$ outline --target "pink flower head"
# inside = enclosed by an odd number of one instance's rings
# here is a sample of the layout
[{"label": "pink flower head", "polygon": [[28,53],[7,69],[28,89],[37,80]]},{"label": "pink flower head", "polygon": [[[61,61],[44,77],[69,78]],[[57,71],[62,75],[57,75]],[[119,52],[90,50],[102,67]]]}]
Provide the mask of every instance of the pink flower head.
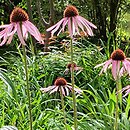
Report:
[{"label": "pink flower head", "polygon": [[[126,71],[129,75],[130,77],[130,61],[128,60],[127,59],[123,51],[119,49],[118,49],[116,50],[111,54],[111,58],[105,62],[97,65],[97,66],[94,67],[97,68],[101,66],[103,66],[102,70],[101,70],[100,74],[102,74],[102,72],[106,72],[107,68],[112,64],[112,74],[114,79],[116,80],[118,75],[120,78]],[[122,66],[120,69],[121,63],[122,61]]]},{"label": "pink flower head", "polygon": [[[68,74],[69,71],[72,71],[72,64],[70,62],[67,66],[67,67],[64,72],[66,74]],[[84,69],[82,68],[77,66],[76,63],[73,63],[74,67],[74,71],[80,71],[80,72]]]},{"label": "pink flower head", "polygon": [[125,91],[125,95],[122,96],[125,97],[130,93],[130,85],[127,86],[123,88],[119,91],[118,90],[117,94],[122,93]]},{"label": "pink flower head", "polygon": [[10,24],[6,25],[2,25],[1,24],[0,29],[3,28],[5,28],[1,31],[0,32],[0,39],[2,39],[2,43],[1,41],[0,46],[4,45],[6,42],[7,40],[7,44],[10,44],[12,40],[14,34],[17,32],[19,39],[21,43],[21,44],[25,45],[25,43],[24,39],[27,39],[28,35],[28,31],[32,36],[34,36],[35,39],[41,43],[43,43],[43,41],[40,33],[36,27],[29,21],[29,18],[27,14],[22,8],[16,7],[12,12],[10,16]]},{"label": "pink flower head", "polygon": [[[68,85],[67,81],[63,78],[57,78],[55,81],[54,85],[52,86],[50,86],[46,88],[41,88],[40,90],[43,92],[50,92],[51,95],[53,93],[61,90],[62,93],[65,97],[65,95],[69,95],[69,90],[72,90],[72,87],[69,85]],[[74,88],[75,92],[77,93],[81,93],[82,91],[80,89]]]},{"label": "pink flower head", "polygon": [[81,16],[79,14],[77,9],[75,9],[77,8],[71,5],[69,5],[69,7],[68,5],[64,11],[64,18],[63,18],[57,23],[51,27],[47,29],[47,31],[51,31],[52,35],[53,36],[55,32],[58,32],[57,36],[58,35],[59,35],[62,30],[64,33],[65,26],[68,25],[68,30],[71,37],[72,38],[74,34],[75,36],[76,32],[79,36],[80,35],[79,28],[82,30],[85,35],[88,35],[93,36],[93,32],[91,28],[96,28],[94,29],[98,28],[93,24]]}]

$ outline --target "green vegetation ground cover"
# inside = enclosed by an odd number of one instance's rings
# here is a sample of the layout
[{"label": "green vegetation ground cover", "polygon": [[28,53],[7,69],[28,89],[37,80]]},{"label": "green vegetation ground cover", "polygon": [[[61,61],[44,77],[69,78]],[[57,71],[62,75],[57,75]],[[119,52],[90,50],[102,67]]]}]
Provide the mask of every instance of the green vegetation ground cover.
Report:
[{"label": "green vegetation ground cover", "polygon": [[[115,95],[115,84],[109,69],[106,74],[99,75],[100,69],[94,69],[94,66],[107,60],[107,57],[102,48],[102,51],[94,44],[86,40],[81,41],[74,43],[74,60],[78,66],[82,67],[84,69],[80,72],[75,72],[75,85],[84,91],[81,95],[77,95],[78,122],[79,130],[91,129],[92,130],[105,130],[103,129],[112,130],[114,123]],[[70,74],[64,75],[64,72],[68,63],[70,62],[70,57],[69,44],[68,47],[62,50],[57,47],[57,49],[52,49],[49,53],[45,55],[40,49],[35,56],[28,52],[29,56],[27,57],[28,61],[29,75],[29,79],[31,94],[32,105],[33,125],[34,130],[64,130],[63,117],[61,109],[61,105],[60,100],[59,93],[49,94],[48,93],[42,94],[40,90],[41,87],[46,87],[54,84],[54,80],[58,77],[64,77],[70,84]],[[28,102],[26,93],[25,76],[24,68],[23,63],[20,56],[18,52],[14,51],[6,51],[0,59],[1,64],[0,75],[1,80],[0,83],[0,98],[0,110],[0,126],[9,125],[15,125],[19,129],[24,129],[28,130]],[[123,98],[123,106],[120,110],[120,114],[121,120],[119,120],[119,130],[128,130],[130,125],[129,124],[129,119],[128,114],[129,109],[127,107],[130,96],[129,98]],[[65,104],[66,108],[68,129],[72,130],[71,129],[73,122],[73,118],[72,99],[71,94],[65,97]],[[123,80],[123,85],[127,85],[129,82],[124,76]],[[18,51],[22,52],[21,47]]]}]

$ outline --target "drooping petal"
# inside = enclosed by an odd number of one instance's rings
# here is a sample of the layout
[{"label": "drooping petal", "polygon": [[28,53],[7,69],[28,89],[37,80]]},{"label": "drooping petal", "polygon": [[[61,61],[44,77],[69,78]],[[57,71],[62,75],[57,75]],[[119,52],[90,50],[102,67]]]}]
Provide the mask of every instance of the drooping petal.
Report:
[{"label": "drooping petal", "polygon": [[78,17],[82,20],[84,20],[87,24],[96,29],[98,28],[92,23],[87,20],[81,16],[78,15],[77,17]]},{"label": "drooping petal", "polygon": [[23,36],[27,41],[28,35],[27,30],[25,26],[24,25],[23,23],[22,26],[22,30]]},{"label": "drooping petal", "polygon": [[66,91],[66,95],[68,96],[69,95],[69,91],[66,85],[65,87],[64,87]]},{"label": "drooping petal", "polygon": [[52,26],[47,29],[46,31],[51,31],[58,26],[60,26],[64,20],[66,18],[64,18],[59,21],[59,22]]},{"label": "drooping petal", "polygon": [[19,39],[21,43],[21,44],[26,45],[26,44],[23,38],[21,30],[19,23],[17,23],[17,32]]},{"label": "drooping petal", "polygon": [[11,35],[8,39],[7,44],[10,44],[12,40],[14,35]]},{"label": "drooping petal", "polygon": [[50,94],[54,93],[54,92],[58,91],[59,87],[60,86],[55,86],[55,87],[51,92],[50,90]]},{"label": "drooping petal", "polygon": [[121,61],[113,60],[112,61],[112,74],[114,79],[116,80],[117,78],[118,75],[119,77],[120,64]]},{"label": "drooping petal", "polygon": [[34,38],[38,41],[43,44],[44,43],[42,39],[41,35],[37,28],[29,21],[25,21],[24,23],[23,21],[23,24],[26,28],[29,33],[33,36],[34,36]]},{"label": "drooping petal", "polygon": [[79,20],[81,24],[82,22],[82,25],[86,28],[88,35],[93,36],[93,32],[89,25],[88,24],[83,21],[85,20],[83,20],[79,17],[77,17],[77,22]]},{"label": "drooping petal", "polygon": [[52,90],[56,87],[54,85],[52,86],[50,86],[46,88],[41,88],[39,89],[43,92],[47,92]]},{"label": "drooping petal", "polygon": [[76,21],[78,25],[85,35],[87,35],[86,30],[85,32],[83,25],[79,22],[81,21],[77,20]]},{"label": "drooping petal", "polygon": [[119,76],[119,77],[123,76],[126,71],[125,67],[124,66],[120,69]]},{"label": "drooping petal", "polygon": [[130,77],[130,61],[125,59],[124,58],[123,64],[125,68],[129,75]]},{"label": "drooping petal", "polygon": [[59,86],[61,87],[61,91],[64,96],[65,96],[64,86]]},{"label": "drooping petal", "polygon": [[74,18],[72,16],[72,34],[75,35],[76,29],[74,22]]},{"label": "drooping petal", "polygon": [[112,61],[112,59],[109,59],[109,60],[103,63],[97,65],[93,68],[99,68],[97,67],[103,66],[103,67],[100,72],[99,75],[100,75],[104,72],[106,72],[107,68],[108,68]]},{"label": "drooping petal", "polygon": [[4,36],[3,40],[0,44],[0,46],[2,46],[6,43],[7,39],[7,36]]},{"label": "drooping petal", "polygon": [[126,92],[125,95],[122,96],[125,97],[130,93],[130,87]]},{"label": "drooping petal", "polygon": [[64,33],[65,26],[66,26],[68,22],[68,18],[66,17],[63,22],[62,30]]},{"label": "drooping petal", "polygon": [[78,35],[80,35],[78,27],[77,22],[75,18],[76,17],[72,17],[75,28]]},{"label": "drooping petal", "polygon": [[6,28],[10,26],[10,24],[6,24],[8,25],[1,25],[0,28]]},{"label": "drooping petal", "polygon": [[71,18],[68,18],[68,30],[70,34],[71,39],[73,37],[72,30],[72,26],[71,21],[72,23]]},{"label": "drooping petal", "polygon": [[[12,26],[8,27],[7,36],[9,36],[14,35],[14,34],[17,30],[17,25],[16,24],[12,24]],[[13,30],[13,31],[12,32],[12,30]]]}]

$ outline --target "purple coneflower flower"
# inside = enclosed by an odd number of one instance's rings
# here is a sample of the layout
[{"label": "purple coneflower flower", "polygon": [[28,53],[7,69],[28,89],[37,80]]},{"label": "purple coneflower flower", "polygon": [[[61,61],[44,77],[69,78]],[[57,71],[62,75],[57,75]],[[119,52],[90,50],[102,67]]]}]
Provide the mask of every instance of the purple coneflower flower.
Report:
[{"label": "purple coneflower flower", "polygon": [[[68,85],[67,81],[63,78],[60,77],[56,79],[53,86],[50,86],[46,88],[41,88],[40,90],[43,92],[50,92],[51,95],[53,93],[61,90],[59,89],[61,89],[63,95],[66,96],[64,95],[69,95],[69,90],[72,90],[72,87],[69,85]],[[77,93],[81,93],[82,91],[80,89],[74,88],[75,92]]]},{"label": "purple coneflower flower", "polygon": [[[96,68],[102,66],[103,66],[102,71],[101,69],[100,75],[102,72],[106,72],[106,71],[110,64],[111,65],[112,63],[112,74],[114,79],[116,80],[118,75],[120,77],[125,73],[123,72],[127,72],[130,76],[130,61],[128,60],[127,59],[123,51],[119,49],[115,50],[111,55],[111,58],[105,62],[100,64],[94,67]],[[121,61],[122,63],[122,67],[120,70]]]},{"label": "purple coneflower flower", "polygon": [[125,97],[130,93],[130,85],[129,85],[123,88],[119,91],[118,90],[117,95],[119,93],[123,93],[125,90],[125,95],[122,96]]},{"label": "purple coneflower flower", "polygon": [[0,28],[5,28],[1,31],[0,32],[0,39],[4,40],[0,43],[0,46],[4,45],[6,42],[7,40],[7,44],[10,44],[12,40],[14,34],[17,32],[20,42],[25,45],[25,43],[24,39],[27,39],[28,35],[28,31],[32,36],[34,36],[35,39],[41,43],[43,43],[43,42],[40,32],[38,30],[29,20],[28,14],[21,8],[17,7],[15,7],[10,16],[10,24],[5,25],[1,25]]},{"label": "purple coneflower flower", "polygon": [[[74,34],[75,36],[76,32],[79,36],[80,35],[79,28],[82,30],[85,35],[87,35],[87,34],[91,36],[93,36],[93,32],[91,28],[91,27],[93,28],[97,28],[96,26],[81,16],[79,14],[77,8],[71,5],[69,5],[69,7],[68,5],[64,11],[64,18],[63,18],[57,23],[51,27],[47,29],[47,31],[51,31],[52,35],[52,37],[54,33],[58,31],[58,33],[59,35],[62,30],[64,33],[65,26],[68,25],[68,30],[71,37],[72,38]],[[61,29],[58,28],[62,27],[61,28]]]},{"label": "purple coneflower flower", "polygon": [[[70,62],[67,66],[67,67],[64,72],[66,74],[68,74],[69,70],[71,73],[72,69],[72,64]],[[84,69],[82,68],[77,66],[76,63],[73,63],[74,69],[74,71],[82,71]]]}]

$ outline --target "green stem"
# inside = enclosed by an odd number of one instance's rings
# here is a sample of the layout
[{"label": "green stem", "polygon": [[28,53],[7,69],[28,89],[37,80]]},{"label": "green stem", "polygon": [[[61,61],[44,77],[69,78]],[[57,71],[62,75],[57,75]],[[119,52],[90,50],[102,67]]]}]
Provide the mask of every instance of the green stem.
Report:
[{"label": "green stem", "polygon": [[60,86],[60,92],[61,100],[62,110],[64,118],[65,129],[67,130],[66,117],[65,110],[64,99],[63,94]]},{"label": "green stem", "polygon": [[29,120],[30,126],[30,130],[32,130],[32,118],[31,105],[31,98],[30,93],[29,80],[28,72],[27,63],[26,53],[26,49],[24,45],[22,45],[23,51],[24,62],[25,66],[24,65],[25,69],[26,82],[27,88],[27,94],[28,98],[29,112]]},{"label": "green stem", "polygon": [[72,37],[70,41],[71,55],[71,66],[72,64],[71,76],[72,90],[73,103],[74,115],[74,129],[77,130],[78,130],[77,125],[77,112],[76,101],[76,97],[74,89],[74,66],[73,62],[74,64],[73,59],[73,44]]},{"label": "green stem", "polygon": [[[116,104],[115,117],[114,130],[118,130],[118,119],[119,115],[118,104],[119,96],[120,95],[116,94]],[[117,73],[116,86],[116,91],[118,92],[120,87],[120,83],[119,70],[118,65],[116,68]]]}]

